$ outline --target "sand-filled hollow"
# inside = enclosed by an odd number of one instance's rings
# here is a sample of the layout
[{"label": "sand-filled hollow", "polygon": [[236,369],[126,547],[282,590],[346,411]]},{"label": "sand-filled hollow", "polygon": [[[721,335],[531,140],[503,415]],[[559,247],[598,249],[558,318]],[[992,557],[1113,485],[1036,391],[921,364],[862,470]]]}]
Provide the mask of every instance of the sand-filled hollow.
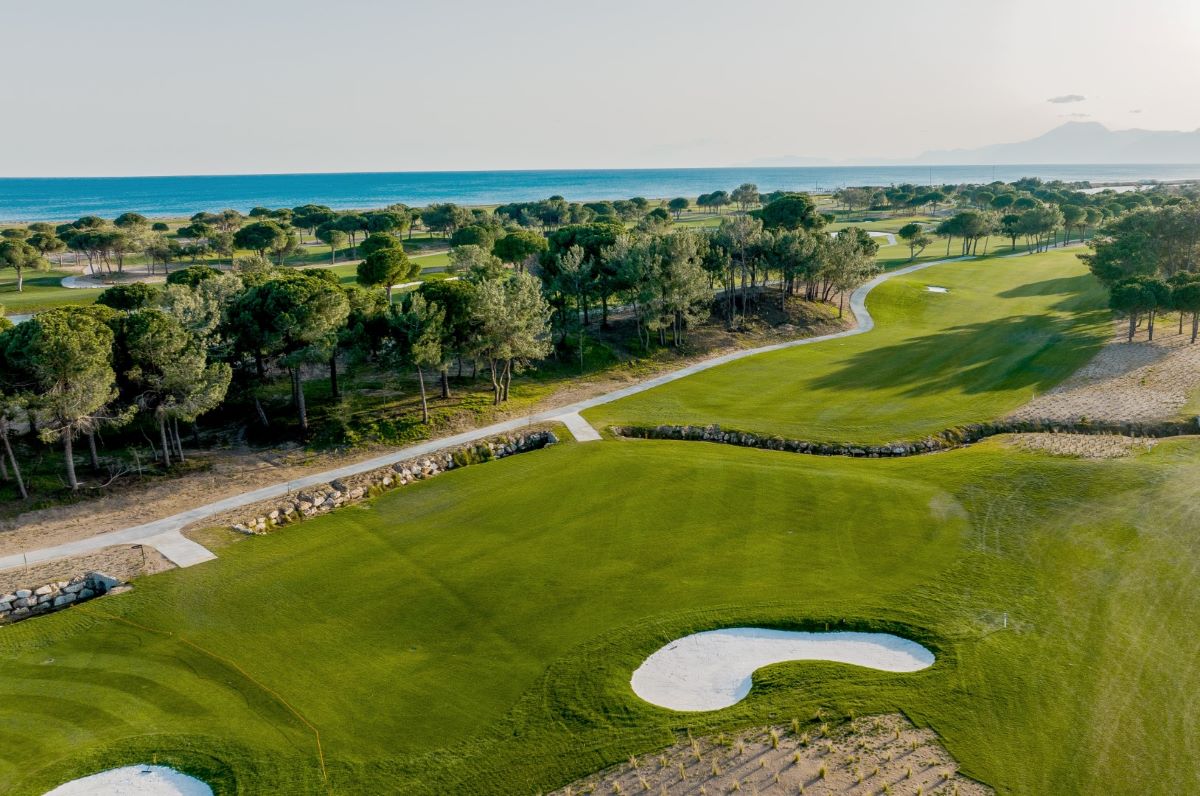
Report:
[{"label": "sand-filled hollow", "polygon": [[650,655],[632,675],[631,688],[641,699],[656,705],[678,711],[703,711],[720,709],[737,703],[750,692],[753,671],[768,665],[792,661],[826,661],[850,664],[889,672],[914,672],[934,664],[934,654],[918,643],[887,633],[851,632],[805,632],[746,627],[699,632],[673,641]]},{"label": "sand-filled hollow", "polygon": [[213,796],[213,790],[202,781],[171,768],[157,765],[137,765],[114,769],[67,782],[46,793],[45,796]]}]

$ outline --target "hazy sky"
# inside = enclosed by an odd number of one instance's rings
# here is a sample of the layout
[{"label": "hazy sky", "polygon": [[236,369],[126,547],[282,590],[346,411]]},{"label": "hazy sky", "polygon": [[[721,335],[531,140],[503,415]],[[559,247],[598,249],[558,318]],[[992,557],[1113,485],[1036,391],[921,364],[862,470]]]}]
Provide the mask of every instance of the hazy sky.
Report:
[{"label": "hazy sky", "polygon": [[4,76],[4,112],[0,119],[0,176],[24,176],[743,165],[784,155],[868,160],[911,156],[928,149],[970,147],[1031,137],[1070,119],[1089,119],[1115,128],[1194,129],[1200,126],[1200,3],[1195,0],[858,0],[711,0],[581,2],[528,0],[206,0],[200,4],[167,0],[11,0],[1,3],[0,74]]}]

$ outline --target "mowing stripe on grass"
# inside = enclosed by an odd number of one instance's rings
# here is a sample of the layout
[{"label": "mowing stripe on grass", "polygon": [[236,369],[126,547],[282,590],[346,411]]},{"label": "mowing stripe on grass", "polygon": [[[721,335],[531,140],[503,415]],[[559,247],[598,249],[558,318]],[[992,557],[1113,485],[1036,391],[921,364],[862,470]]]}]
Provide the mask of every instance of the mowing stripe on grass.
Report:
[{"label": "mowing stripe on grass", "polygon": [[283,706],[314,734],[317,748],[318,759],[326,789],[332,795],[332,790],[329,785],[323,748],[319,729],[279,694],[268,686],[255,678],[234,661],[212,652],[189,640],[172,632],[150,627],[117,615],[96,609],[92,606],[78,605],[75,609],[118,622],[144,631],[169,637],[236,671]]}]

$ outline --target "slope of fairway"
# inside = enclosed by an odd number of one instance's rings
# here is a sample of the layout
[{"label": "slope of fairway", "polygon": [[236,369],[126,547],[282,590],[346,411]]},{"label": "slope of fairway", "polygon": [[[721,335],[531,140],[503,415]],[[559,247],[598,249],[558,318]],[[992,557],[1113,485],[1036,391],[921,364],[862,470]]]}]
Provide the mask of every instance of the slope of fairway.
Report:
[{"label": "slope of fairway", "polygon": [[[1190,792],[1200,788],[1190,696],[1200,691],[1194,628],[1200,619],[1200,582],[1196,578],[1200,443],[1166,443],[1138,459],[1090,462],[1012,453],[996,441],[949,454],[900,460],[818,458],[701,444],[629,441],[564,446],[467,469],[227,549],[218,561],[138,581],[135,591],[0,630],[0,792],[33,794],[75,776],[152,758],[205,778],[220,792],[325,793],[314,730],[319,731],[332,792],[531,793],[669,743],[687,726],[699,731],[800,718],[902,710],[939,731],[966,771],[1006,791],[1022,793]],[[901,675],[826,663],[784,664],[761,671],[748,698],[714,714],[674,714],[639,701],[628,687],[632,671],[664,642],[702,629],[746,625],[893,632],[930,647],[938,661],[928,670]]]},{"label": "slope of fairway", "polygon": [[[726,428],[810,440],[876,443],[913,438],[964,423],[996,418],[1060,381],[1092,357],[1110,334],[1104,292],[1071,251],[1025,257],[950,263],[889,280],[872,291],[867,300],[877,328],[866,334],[773,352],[743,359],[583,413],[598,428],[616,423],[721,425]],[[928,284],[949,288],[945,294],[926,291]]]}]

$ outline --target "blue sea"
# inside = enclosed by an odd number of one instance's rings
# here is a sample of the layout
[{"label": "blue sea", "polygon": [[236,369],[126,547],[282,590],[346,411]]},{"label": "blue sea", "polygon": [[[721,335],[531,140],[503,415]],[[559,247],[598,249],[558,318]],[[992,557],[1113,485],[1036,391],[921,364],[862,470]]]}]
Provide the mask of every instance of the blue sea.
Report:
[{"label": "blue sea", "polygon": [[66,221],[90,214],[111,217],[130,210],[151,217],[187,216],[199,211],[215,211],[231,207],[244,212],[257,205],[274,208],[316,203],[339,209],[371,208],[399,202],[418,207],[439,201],[478,205],[541,199],[555,194],[581,201],[642,196],[649,198],[698,195],[752,181],[763,191],[780,190],[816,191],[863,185],[977,183],[1031,176],[1072,181],[1174,180],[1200,178],[1200,165],[1042,165],[791,167],[441,172],[409,172],[69,178],[0,178],[0,221]]}]

